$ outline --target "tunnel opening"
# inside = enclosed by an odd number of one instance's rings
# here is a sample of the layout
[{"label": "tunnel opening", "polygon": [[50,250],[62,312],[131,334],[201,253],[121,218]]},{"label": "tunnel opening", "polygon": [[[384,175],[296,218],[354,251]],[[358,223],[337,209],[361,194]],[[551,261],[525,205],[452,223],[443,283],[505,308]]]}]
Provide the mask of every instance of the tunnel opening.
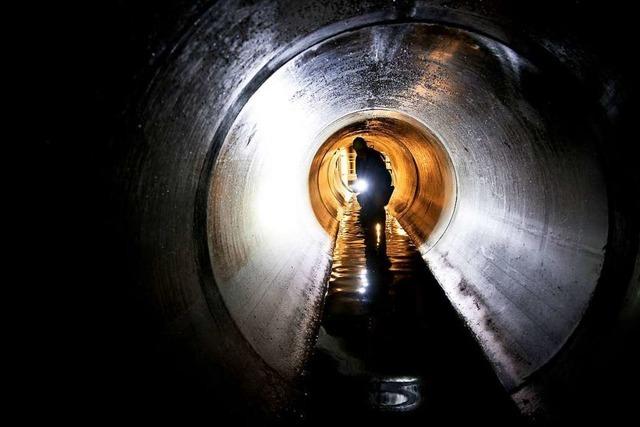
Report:
[{"label": "tunnel opening", "polygon": [[414,240],[423,253],[428,251],[444,233],[454,213],[456,196],[456,186],[455,171],[445,147],[436,135],[425,125],[409,115],[397,111],[383,110],[368,110],[353,113],[339,119],[328,126],[319,134],[318,139],[323,141],[312,161],[309,176],[309,192],[313,211],[321,225],[330,233],[334,231],[352,195],[359,191],[356,187],[355,152],[352,147],[353,139],[357,136],[363,137],[369,146],[380,152],[384,157],[395,188],[388,205],[388,212],[398,220]]}]

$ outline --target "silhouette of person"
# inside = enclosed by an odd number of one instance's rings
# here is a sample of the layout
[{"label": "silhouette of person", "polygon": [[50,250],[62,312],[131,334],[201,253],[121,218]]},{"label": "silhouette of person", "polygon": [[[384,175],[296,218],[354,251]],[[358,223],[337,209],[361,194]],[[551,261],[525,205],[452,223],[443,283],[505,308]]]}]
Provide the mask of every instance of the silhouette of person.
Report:
[{"label": "silhouette of person", "polygon": [[385,218],[385,213],[384,208],[388,203],[394,188],[391,184],[391,176],[382,154],[376,150],[368,146],[363,137],[356,137],[353,141],[352,147],[356,152],[356,173],[359,183],[365,182],[366,188],[360,188],[360,192],[357,195],[357,200],[361,207],[361,214],[360,218],[362,226],[367,228],[376,223],[381,224],[384,230]]}]

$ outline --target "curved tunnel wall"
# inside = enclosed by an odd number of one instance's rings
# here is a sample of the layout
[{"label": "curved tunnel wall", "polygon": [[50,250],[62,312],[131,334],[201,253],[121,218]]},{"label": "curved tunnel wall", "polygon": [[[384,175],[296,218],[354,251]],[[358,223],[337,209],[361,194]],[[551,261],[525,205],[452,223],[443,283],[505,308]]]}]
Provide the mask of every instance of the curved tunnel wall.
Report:
[{"label": "curved tunnel wall", "polygon": [[[434,201],[422,193],[400,219],[414,239],[453,304],[469,324],[506,387],[512,390],[557,352],[579,322],[599,277],[607,235],[607,200],[592,137],[574,126],[576,120],[547,116],[549,109],[540,112],[529,98],[543,96],[551,102],[561,102],[545,91],[544,73],[506,46],[470,32],[425,24],[379,25],[345,33],[314,46],[289,61],[262,84],[248,100],[230,128],[213,164],[208,212],[211,261],[217,285],[234,320],[258,354],[281,374],[292,377],[300,367],[313,325],[315,303],[321,294],[330,258],[333,236],[318,225],[309,202],[307,179],[318,144],[318,137],[329,125],[356,111],[381,108],[401,112],[435,128],[458,173],[458,205],[446,232],[433,248],[423,242],[433,226],[427,207]],[[408,148],[417,158],[417,170],[426,175],[431,168],[415,148]]]},{"label": "curved tunnel wall", "polygon": [[[214,360],[243,383],[279,383],[273,376],[293,379],[304,361],[330,259],[332,237],[317,219],[309,196],[308,179],[312,161],[323,140],[317,138],[330,124],[357,111],[382,109],[399,112],[427,125],[442,143],[456,173],[457,205],[446,230],[434,246],[421,246],[423,255],[454,306],[473,331],[506,388],[514,390],[554,356],[572,334],[588,304],[599,277],[607,239],[607,197],[592,134],[581,107],[563,96],[554,77],[499,41],[472,32],[439,25],[388,23],[400,18],[454,22],[460,18],[417,3],[410,12],[383,5],[317,5],[311,14],[302,1],[291,5],[266,2],[259,8],[222,3],[185,36],[181,48],[155,79],[147,99],[143,131],[148,150],[140,165],[141,243],[153,277],[145,278],[172,331],[185,335],[204,360]],[[400,220],[417,242],[428,233],[417,215],[402,214]],[[471,14],[464,23],[487,31],[491,26]],[[503,32],[489,31],[499,39]]]}]

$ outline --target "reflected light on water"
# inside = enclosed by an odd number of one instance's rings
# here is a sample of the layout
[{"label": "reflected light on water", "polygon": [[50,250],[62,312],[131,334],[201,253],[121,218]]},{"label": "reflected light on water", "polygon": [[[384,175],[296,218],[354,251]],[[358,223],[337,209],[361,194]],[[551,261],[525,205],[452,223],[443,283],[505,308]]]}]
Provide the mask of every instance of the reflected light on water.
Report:
[{"label": "reflected light on water", "polygon": [[367,270],[363,268],[360,272],[359,276],[360,282],[360,287],[357,291],[362,294],[366,292],[366,288],[370,285],[369,284],[367,276]]},{"label": "reflected light on water", "polygon": [[372,379],[370,383],[369,400],[370,405],[374,408],[385,411],[402,412],[412,411],[422,403],[421,378],[417,377],[404,377],[398,377],[378,378]]}]

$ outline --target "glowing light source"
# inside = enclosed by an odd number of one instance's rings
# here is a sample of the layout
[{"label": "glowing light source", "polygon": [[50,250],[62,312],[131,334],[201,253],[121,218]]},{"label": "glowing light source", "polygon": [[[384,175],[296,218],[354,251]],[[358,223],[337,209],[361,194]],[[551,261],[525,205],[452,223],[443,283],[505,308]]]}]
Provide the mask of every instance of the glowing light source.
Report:
[{"label": "glowing light source", "polygon": [[365,192],[368,188],[368,182],[365,180],[359,179],[354,183],[353,187],[356,192],[361,193]]}]

